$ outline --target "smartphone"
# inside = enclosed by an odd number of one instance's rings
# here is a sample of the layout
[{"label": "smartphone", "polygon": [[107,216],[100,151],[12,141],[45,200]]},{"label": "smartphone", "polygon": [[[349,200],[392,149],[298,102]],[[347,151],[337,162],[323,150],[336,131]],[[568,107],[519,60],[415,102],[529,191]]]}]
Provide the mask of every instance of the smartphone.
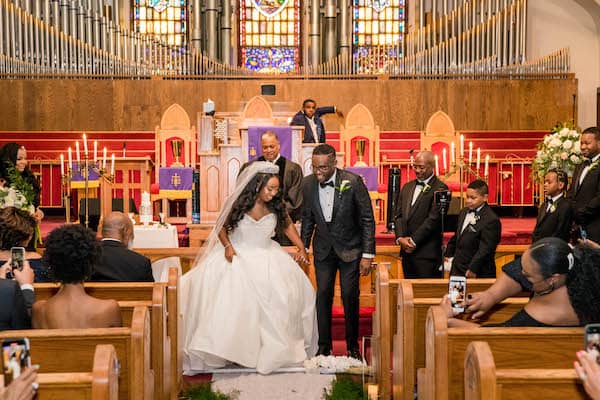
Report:
[{"label": "smartphone", "polygon": [[22,270],[25,258],[25,249],[22,247],[12,247],[11,250],[11,268],[14,269]]},{"label": "smartphone", "polygon": [[448,296],[451,301],[452,307],[455,312],[464,312],[464,307],[460,306],[465,301],[466,295],[466,277],[462,276],[450,276],[449,283],[448,292]]},{"label": "smartphone", "polygon": [[[600,354],[600,324],[596,323],[594,324],[589,324],[585,326],[585,347],[584,347],[586,351],[597,350]],[[600,363],[600,357],[596,360]]]},{"label": "smartphone", "polygon": [[580,226],[579,228],[581,240],[584,241],[588,240],[587,239],[587,233],[584,228]]},{"label": "smartphone", "polygon": [[27,338],[18,338],[14,339],[6,339],[2,341],[2,360],[1,358],[5,385],[7,385],[15,379],[19,377],[24,368],[31,367],[30,350],[30,346]]}]

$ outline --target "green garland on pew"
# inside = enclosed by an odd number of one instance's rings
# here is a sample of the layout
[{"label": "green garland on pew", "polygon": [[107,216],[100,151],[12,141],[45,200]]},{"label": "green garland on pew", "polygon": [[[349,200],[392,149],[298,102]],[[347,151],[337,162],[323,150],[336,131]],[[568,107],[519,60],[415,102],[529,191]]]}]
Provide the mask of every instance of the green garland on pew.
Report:
[{"label": "green garland on pew", "polygon": [[324,389],[323,400],[368,400],[367,394],[364,390],[362,382],[358,382],[347,376],[338,376],[332,383],[331,391]]},{"label": "green garland on pew", "polygon": [[179,397],[179,400],[234,400],[238,398],[239,392],[235,391],[229,394],[224,394],[218,391],[213,391],[210,383],[202,383],[204,384],[196,385],[192,386],[184,391]]}]

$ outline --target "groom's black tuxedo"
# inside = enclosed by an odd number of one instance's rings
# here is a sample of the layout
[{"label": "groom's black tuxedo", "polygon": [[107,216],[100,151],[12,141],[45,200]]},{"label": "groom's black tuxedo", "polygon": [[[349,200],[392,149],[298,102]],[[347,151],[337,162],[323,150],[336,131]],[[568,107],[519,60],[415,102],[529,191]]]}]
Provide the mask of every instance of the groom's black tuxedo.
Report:
[{"label": "groom's black tuxedo", "polygon": [[[303,204],[301,238],[308,249],[312,238],[314,259],[317,283],[317,315],[319,331],[319,348],[331,349],[331,311],[336,273],[340,269],[340,280],[346,323],[346,338],[348,350],[358,350],[359,286],[359,265],[363,253],[375,255],[375,225],[370,198],[366,187],[361,177],[344,170],[336,169],[335,175],[333,209],[331,221],[326,222],[321,206],[319,184],[314,174],[303,179]],[[340,191],[342,181],[347,181],[344,190]]]},{"label": "groom's black tuxedo", "polygon": [[586,175],[581,183],[579,183],[580,177],[585,167],[582,163],[576,167],[568,194],[568,198],[572,204],[574,221],[585,229],[587,233],[587,238],[600,243],[600,165],[593,163],[591,169]]}]

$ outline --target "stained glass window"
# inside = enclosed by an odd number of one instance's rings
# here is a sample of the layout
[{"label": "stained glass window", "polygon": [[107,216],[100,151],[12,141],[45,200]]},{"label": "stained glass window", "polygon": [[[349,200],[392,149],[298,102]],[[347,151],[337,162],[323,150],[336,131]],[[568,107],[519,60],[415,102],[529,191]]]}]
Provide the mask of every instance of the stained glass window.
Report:
[{"label": "stained glass window", "polygon": [[299,8],[299,0],[240,0],[240,49],[242,66],[248,69],[261,72],[290,72],[298,68],[300,51],[299,36],[300,31]]},{"label": "stained glass window", "polygon": [[187,0],[132,0],[134,12],[134,27],[135,31],[157,37],[171,45],[183,46],[186,42],[187,22]]},{"label": "stained glass window", "polygon": [[[353,55],[355,62],[359,63],[363,72],[374,72],[385,69],[386,60],[391,58],[402,57],[403,37],[405,29],[406,0],[353,0]],[[376,59],[381,65],[362,65],[359,60],[371,60]],[[368,57],[375,54],[377,57]]]}]

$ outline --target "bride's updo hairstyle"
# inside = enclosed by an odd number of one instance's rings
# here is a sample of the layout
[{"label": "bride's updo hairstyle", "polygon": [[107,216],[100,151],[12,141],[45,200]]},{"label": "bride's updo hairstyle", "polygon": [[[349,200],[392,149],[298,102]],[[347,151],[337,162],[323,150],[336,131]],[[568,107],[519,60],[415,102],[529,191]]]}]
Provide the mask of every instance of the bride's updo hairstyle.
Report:
[{"label": "bride's updo hairstyle", "polygon": [[[239,222],[244,216],[248,212],[254,207],[257,198],[259,194],[271,178],[276,177],[279,181],[279,175],[276,173],[261,173],[256,174],[245,187],[234,203],[230,212],[225,222],[224,226],[227,232],[233,231],[237,226]],[[288,225],[289,220],[282,197],[281,182],[280,183],[280,189],[276,196],[267,204],[267,208],[276,215],[277,219],[276,232],[282,234]]]}]

